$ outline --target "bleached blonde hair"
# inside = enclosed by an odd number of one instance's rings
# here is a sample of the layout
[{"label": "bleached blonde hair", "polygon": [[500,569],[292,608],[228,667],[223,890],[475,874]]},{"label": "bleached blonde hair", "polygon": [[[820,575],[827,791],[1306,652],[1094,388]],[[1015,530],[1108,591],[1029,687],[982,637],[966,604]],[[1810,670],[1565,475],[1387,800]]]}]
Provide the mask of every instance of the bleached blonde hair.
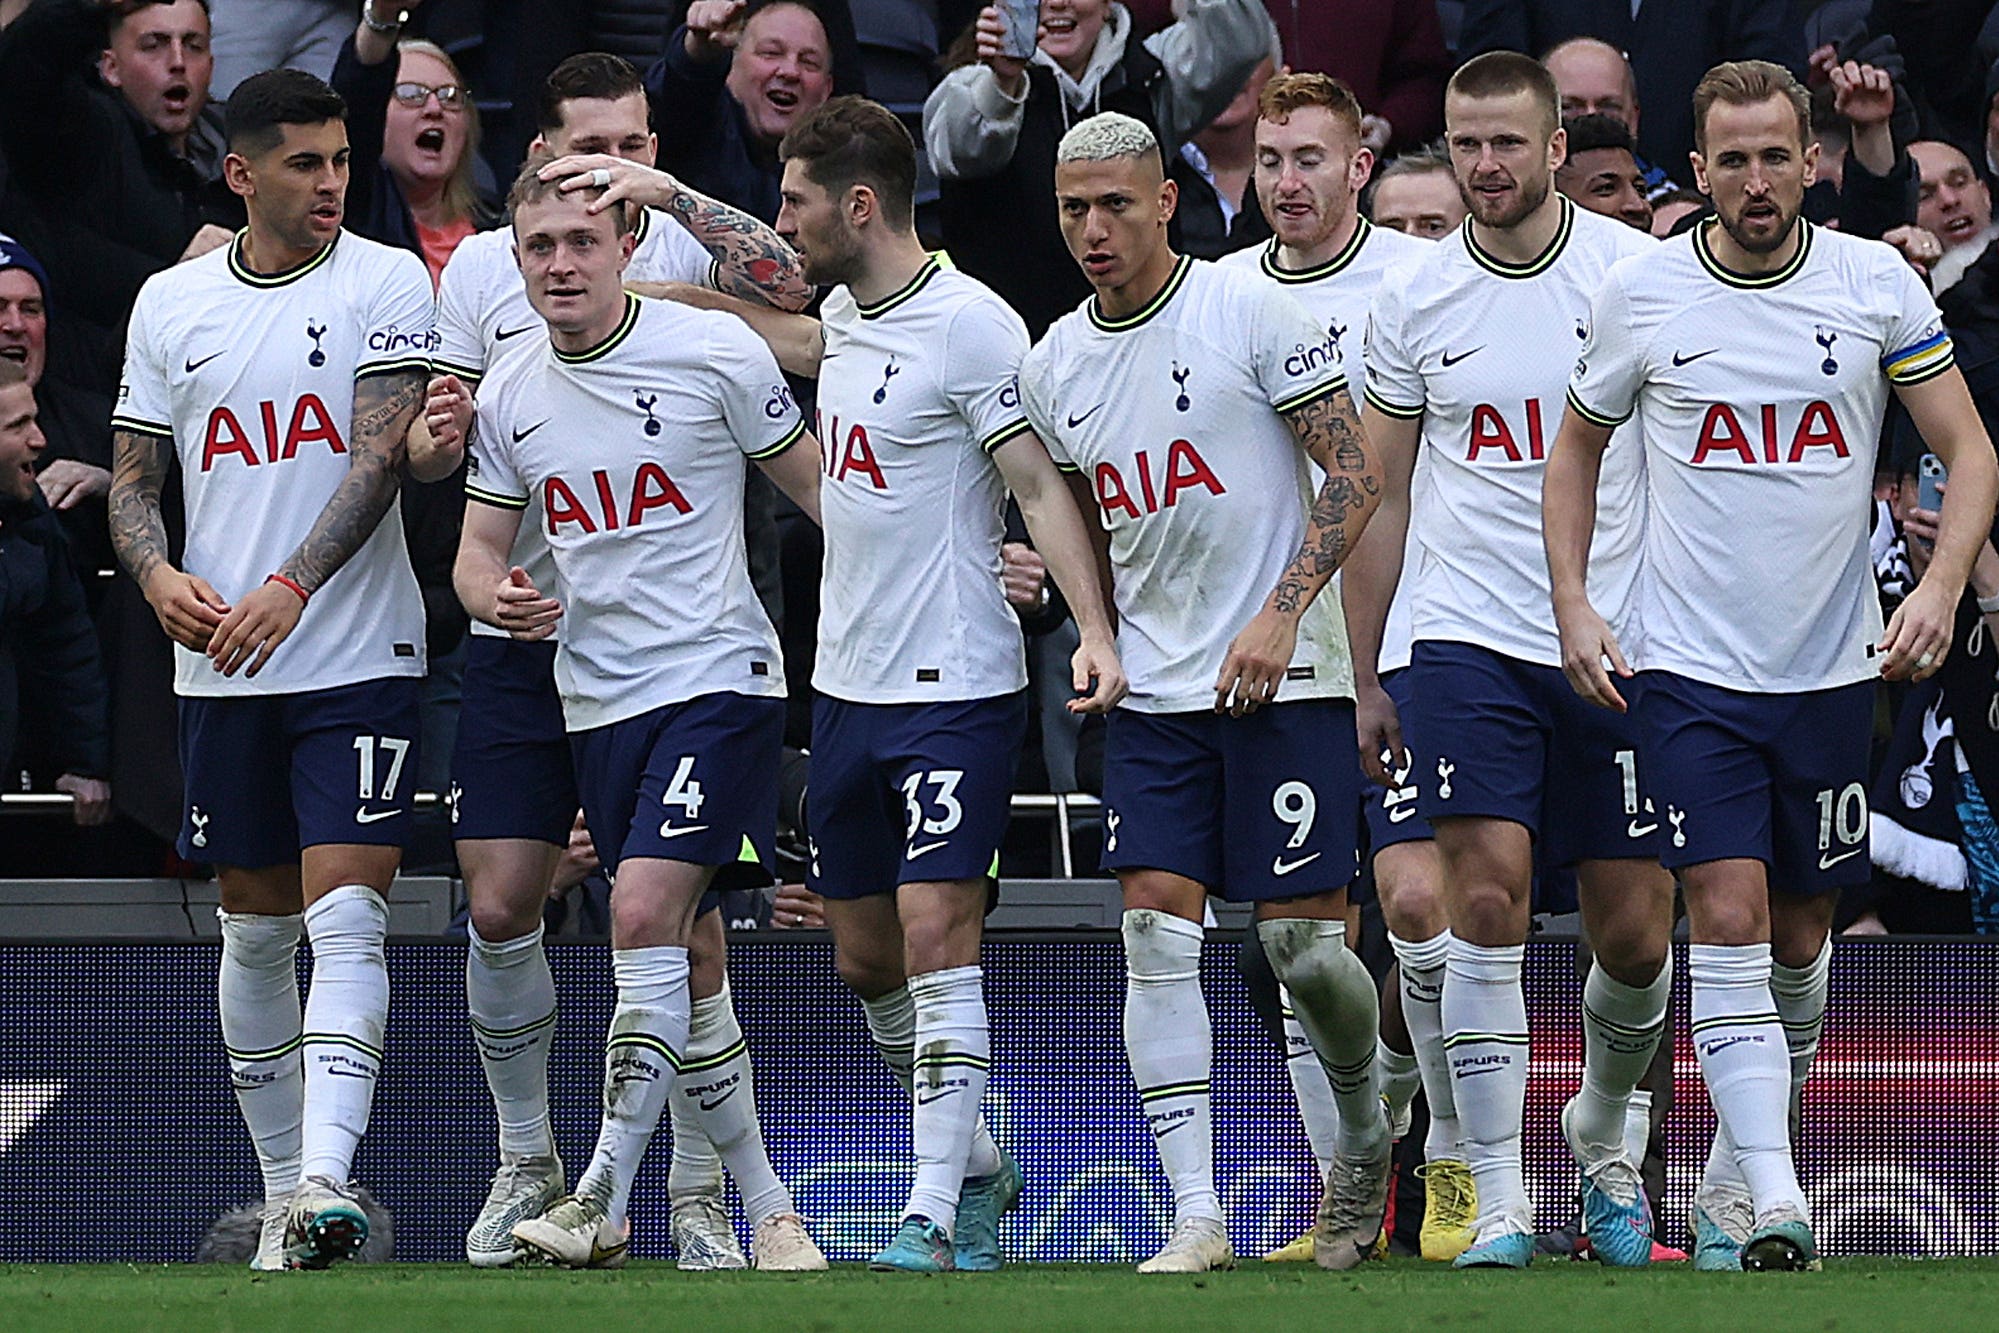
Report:
[{"label": "bleached blonde hair", "polygon": [[1161,155],[1158,139],[1152,130],[1136,118],[1118,112],[1104,112],[1085,119],[1068,130],[1059,142],[1056,160],[1058,164],[1077,162],[1102,162],[1150,155],[1156,159]]}]

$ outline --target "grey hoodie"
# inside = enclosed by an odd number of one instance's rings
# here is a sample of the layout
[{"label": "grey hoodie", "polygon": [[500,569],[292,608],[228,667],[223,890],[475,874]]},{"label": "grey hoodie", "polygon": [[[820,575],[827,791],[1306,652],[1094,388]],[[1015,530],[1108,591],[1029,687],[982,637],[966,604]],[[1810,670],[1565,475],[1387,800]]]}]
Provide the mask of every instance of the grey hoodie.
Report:
[{"label": "grey hoodie", "polygon": [[[1233,100],[1259,61],[1275,49],[1276,30],[1260,0],[1190,0],[1183,19],[1145,40],[1146,49],[1165,66],[1153,107],[1167,157]],[[1021,124],[1027,89],[1017,99],[1006,95],[989,65],[976,63],[953,70],[925,101],[923,127],[930,163],[941,179],[972,179],[995,175],[1011,161]],[[1028,62],[1050,69],[1061,91],[1064,124],[1095,114],[1102,79],[1122,61],[1133,25],[1124,5],[1113,3],[1081,81],[1074,80],[1039,48]]]}]

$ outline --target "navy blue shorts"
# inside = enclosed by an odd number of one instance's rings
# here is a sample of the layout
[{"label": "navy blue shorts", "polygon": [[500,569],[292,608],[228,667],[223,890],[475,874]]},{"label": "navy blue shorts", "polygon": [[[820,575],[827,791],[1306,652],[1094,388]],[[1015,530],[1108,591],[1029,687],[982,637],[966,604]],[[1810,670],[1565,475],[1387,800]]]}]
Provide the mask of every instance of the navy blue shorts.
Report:
[{"label": "navy blue shorts", "polygon": [[451,770],[450,802],[454,840],[525,839],[565,846],[579,804],[574,766],[553,669],[557,644],[475,635],[469,639]]},{"label": "navy blue shorts", "polygon": [[297,863],[303,847],[326,844],[404,846],[416,784],[421,678],[388,677],[322,690],[261,696],[179,698],[179,753],[184,775],[186,809],[176,848],[190,860],[244,869]]},{"label": "navy blue shorts", "polygon": [[1818,894],[1865,882],[1871,876],[1867,782],[1875,693],[1871,680],[1818,691],[1771,694],[1736,691],[1661,671],[1639,674],[1632,704],[1649,781],[1666,815],[1659,841],[1662,865],[1673,868],[1731,858],[1754,858],[1767,864],[1770,884],[1791,894]]},{"label": "navy blue shorts", "polygon": [[1015,762],[1026,731],[1026,693],[973,700],[900,704],[856,703],[820,696],[814,702],[810,783],[807,818],[811,852],[806,883],[814,891],[831,898],[855,899],[893,891],[899,884],[977,879],[995,874],[998,850],[1008,823]]},{"label": "navy blue shorts", "polygon": [[601,862],[612,875],[625,857],[659,858],[711,866],[745,865],[765,882],[772,864],[778,804],[778,777],[785,713],[784,699],[720,692],[657,708],[629,719],[571,734],[583,810]]},{"label": "navy blue shorts", "polygon": [[1231,902],[1277,901],[1344,889],[1358,873],[1359,774],[1353,704],[1349,700],[1313,699],[1273,704],[1239,719],[1209,711],[1151,714],[1118,708],[1108,718],[1104,767],[1104,870],[1159,869],[1194,879]]},{"label": "navy blue shorts", "polygon": [[1457,816],[1504,819],[1524,826],[1537,840],[1537,860],[1544,867],[1563,867],[1587,860],[1655,857],[1659,823],[1644,785],[1633,719],[1592,705],[1576,694],[1559,668],[1527,663],[1477,645],[1427,640],[1416,643],[1408,675],[1413,704],[1401,717],[1412,750],[1425,756],[1416,773],[1420,812],[1428,820]]},{"label": "navy blue shorts", "polygon": [[1413,774],[1423,766],[1421,755],[1409,740],[1407,729],[1412,706],[1408,669],[1399,669],[1381,678],[1381,685],[1394,703],[1404,728],[1404,747],[1410,766],[1394,773],[1397,785],[1385,788],[1362,774],[1360,786],[1370,856],[1392,845],[1433,839],[1432,828],[1418,810],[1419,796]]}]

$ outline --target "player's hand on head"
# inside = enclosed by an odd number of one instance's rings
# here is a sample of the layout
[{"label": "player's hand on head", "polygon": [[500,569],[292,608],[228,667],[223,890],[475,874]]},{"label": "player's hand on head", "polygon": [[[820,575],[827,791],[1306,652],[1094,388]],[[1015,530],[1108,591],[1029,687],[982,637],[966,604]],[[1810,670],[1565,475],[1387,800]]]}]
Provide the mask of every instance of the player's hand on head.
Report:
[{"label": "player's hand on head", "polygon": [[152,572],[143,591],[167,635],[176,642],[194,651],[205,652],[210,644],[212,634],[232,608],[205,580],[162,564]]},{"label": "player's hand on head", "polygon": [[91,498],[107,495],[111,484],[111,473],[107,469],[72,459],[57,459],[41,470],[36,479],[49,505],[56,510],[68,510]]},{"label": "player's hand on head", "polygon": [[1628,678],[1633,674],[1623,656],[1614,634],[1595,609],[1585,602],[1557,607],[1563,670],[1575,692],[1589,702],[1619,713],[1627,712],[1627,704],[1615,686],[1612,676]]},{"label": "player's hand on head", "polygon": [[272,579],[243,596],[222,618],[209,639],[207,653],[215,670],[228,677],[247,667],[246,676],[255,677],[300,621],[306,603],[290,584]]},{"label": "player's hand on head", "polygon": [[1385,787],[1395,786],[1394,772],[1407,769],[1409,762],[1400,727],[1398,710],[1387,692],[1377,682],[1356,686],[1356,723],[1360,757],[1364,772],[1373,781]]},{"label": "player's hand on head", "polygon": [[664,171],[608,154],[571,154],[544,166],[539,174],[544,182],[560,182],[559,188],[563,193],[601,187],[604,192],[590,202],[586,210],[593,214],[601,213],[614,205],[628,201],[643,207],[662,207],[679,189],[677,181]]},{"label": "player's hand on head", "polygon": [[563,609],[556,600],[545,596],[537,589],[524,569],[516,565],[496,592],[495,623],[515,638],[525,641],[537,641],[551,636]]},{"label": "player's hand on head", "polygon": [[1925,575],[1891,616],[1879,645],[1882,658],[1881,673],[1885,679],[1920,681],[1929,677],[1942,667],[1950,648],[1956,609],[1955,601]]},{"label": "player's hand on head", "polygon": [[1297,626],[1293,617],[1266,607],[1232,641],[1217,680],[1215,711],[1241,717],[1274,700],[1295,649]]},{"label": "player's hand on head", "polygon": [[1107,713],[1117,706],[1129,692],[1129,683],[1112,642],[1098,638],[1085,637],[1072,656],[1072,684],[1078,696],[1068,701],[1067,708],[1073,714],[1082,715]]}]

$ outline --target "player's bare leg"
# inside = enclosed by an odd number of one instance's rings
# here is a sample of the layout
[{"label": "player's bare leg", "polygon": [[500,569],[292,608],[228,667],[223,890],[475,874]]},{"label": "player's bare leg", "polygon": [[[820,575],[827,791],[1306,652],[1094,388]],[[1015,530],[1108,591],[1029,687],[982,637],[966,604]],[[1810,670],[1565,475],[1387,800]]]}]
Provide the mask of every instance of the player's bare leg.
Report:
[{"label": "player's bare leg", "polygon": [[1192,879],[1162,870],[1136,869],[1119,872],[1124,904],[1122,931],[1128,972],[1123,1021],[1125,1044],[1143,1110],[1174,1193],[1174,1224],[1164,1248],[1138,1267],[1141,1273],[1200,1271],[1233,1266],[1234,1258],[1213,1178],[1210,1083],[1213,1029],[1199,979],[1207,887]]},{"label": "player's bare leg", "polygon": [[1325,1071],[1338,1112],[1338,1129],[1315,1228],[1314,1259],[1323,1268],[1348,1269],[1371,1257],[1383,1226],[1392,1150],[1390,1127],[1380,1096],[1375,1060],[1380,1020],[1376,992],[1366,968],[1346,943],[1348,892],[1342,889],[1294,899],[1259,902],[1256,907],[1257,928],[1275,973],[1290,997],[1292,1008]]},{"label": "player's bare leg", "polygon": [[1529,922],[1533,851],[1528,829],[1515,822],[1491,818],[1453,817],[1433,821],[1452,936],[1440,1012],[1466,1159],[1478,1191],[1477,1241],[1454,1261],[1460,1266],[1525,1267],[1533,1253],[1533,1213],[1525,1188],[1520,1147],[1528,1069],[1528,1029],[1520,974]]},{"label": "player's bare leg", "polygon": [[[1696,1050],[1735,1173],[1739,1173],[1753,1218],[1741,1250],[1741,1266],[1753,1269],[1810,1267],[1817,1259],[1807,1203],[1796,1174],[1789,1131],[1790,1057],[1771,985],[1773,902],[1762,861],[1733,857],[1687,867],[1682,871],[1691,933],[1692,1027]],[[1803,954],[1814,935],[1809,912],[1794,899],[1784,909],[1788,945]],[[1705,1213],[1711,1186],[1706,1180],[1697,1202]],[[1831,902],[1813,906],[1829,923]]]},{"label": "player's bare leg", "polygon": [[461,839],[454,845],[470,902],[470,936],[466,967],[467,1011],[498,1121],[499,1165],[483,1207],[466,1235],[467,1260],[477,1266],[501,1266],[521,1256],[512,1236],[513,1225],[542,1213],[564,1193],[566,1184],[549,1121],[548,1060],[557,1017],[555,987],[543,946],[543,910],[562,849],[536,838]]},{"label": "player's bare leg", "polygon": [[1586,860],[1577,867],[1582,917],[1594,956],[1583,990],[1584,1066],[1582,1088],[1562,1111],[1562,1129],[1582,1171],[1584,1230],[1598,1259],[1615,1266],[1641,1266],[1652,1261],[1652,1218],[1636,1162],[1625,1151],[1625,1131],[1632,1095],[1650,1067],[1665,1026],[1671,983],[1670,941],[1674,886],[1671,874],[1649,859]]},{"label": "player's bare leg", "polygon": [[1423,1258],[1433,1261],[1452,1261],[1472,1244],[1479,1201],[1475,1182],[1465,1160],[1448,1059],[1444,1048],[1441,1006],[1451,937],[1442,884],[1442,863],[1435,841],[1420,840],[1384,846],[1374,857],[1376,885],[1399,974],[1399,1008],[1416,1059],[1429,1112],[1423,1173],[1426,1204],[1420,1242]]},{"label": "player's bare leg", "polygon": [[303,1021],[294,955],[301,935],[303,897],[297,865],[254,868],[218,867],[222,952],[218,978],[218,1003],[232,1086],[258,1158],[265,1201],[260,1241],[251,1267],[267,1271],[283,1268],[286,1207],[299,1182],[300,1143],[303,1108],[303,1080],[300,1047]]}]

